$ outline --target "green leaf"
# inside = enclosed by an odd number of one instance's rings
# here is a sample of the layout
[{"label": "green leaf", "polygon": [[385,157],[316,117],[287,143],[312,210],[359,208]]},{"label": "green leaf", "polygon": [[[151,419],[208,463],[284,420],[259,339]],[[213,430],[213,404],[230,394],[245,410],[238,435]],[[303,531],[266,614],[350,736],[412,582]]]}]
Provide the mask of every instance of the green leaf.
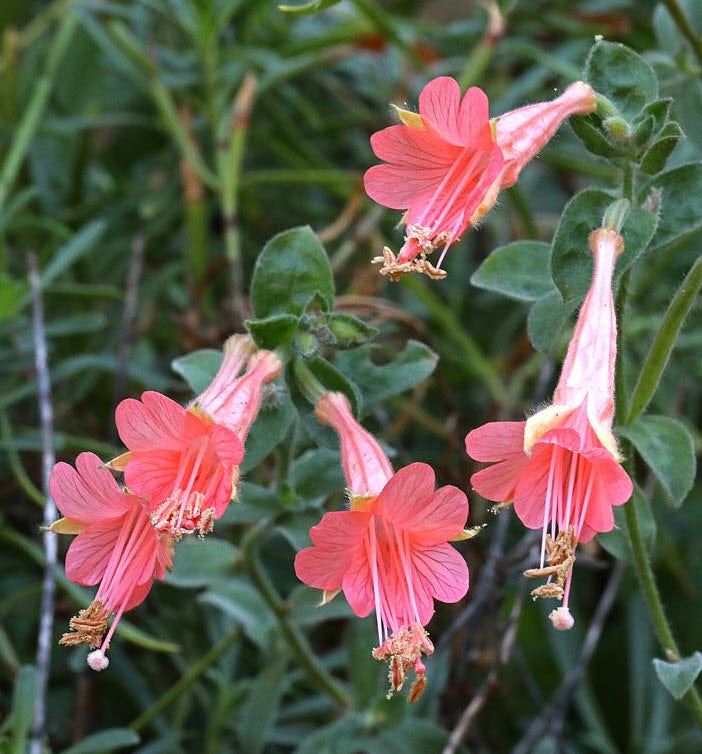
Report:
[{"label": "green leaf", "polygon": [[692,687],[695,681],[702,670],[702,653],[697,651],[688,657],[682,658],[676,662],[667,662],[657,658],[653,659],[654,669],[660,681],[676,700],[681,700]]},{"label": "green leaf", "polygon": [[297,5],[292,5],[282,4],[278,6],[279,10],[289,13],[298,14],[310,14],[318,12],[339,3],[342,0],[313,0],[310,2]]},{"label": "green leaf", "polygon": [[306,451],[292,464],[290,482],[297,495],[309,506],[320,505],[331,493],[344,489],[345,482],[338,451],[327,448],[319,448]]},{"label": "green leaf", "polygon": [[180,588],[192,588],[203,587],[223,579],[232,571],[237,550],[230,542],[210,536],[205,539],[186,538],[175,550],[174,566],[172,571],[166,575],[165,582]]},{"label": "green leaf", "polygon": [[381,366],[373,364],[372,355],[381,353],[381,346],[374,344],[368,344],[359,348],[337,354],[333,363],[345,374],[349,376],[360,389],[363,397],[363,414],[367,413],[371,408],[389,397],[403,392],[415,386],[433,373],[439,357],[425,344],[410,339],[402,351],[390,362]]},{"label": "green leaf", "polygon": [[297,330],[299,323],[299,317],[289,314],[282,314],[260,319],[247,320],[245,324],[251,336],[258,347],[271,350],[278,348],[288,348]]},{"label": "green leaf", "polygon": [[310,227],[300,227],[280,233],[267,243],[258,258],[255,266],[251,287],[251,302],[256,318],[266,318],[276,314],[301,315],[315,294],[319,294],[330,309],[333,305],[334,287],[332,273],[325,250]]},{"label": "green leaf", "polygon": [[0,322],[10,318],[17,312],[26,296],[26,286],[21,282],[15,280],[4,272],[0,272]]},{"label": "green leaf", "polygon": [[266,666],[258,674],[252,685],[246,700],[242,706],[238,718],[237,730],[242,751],[252,754],[259,754],[263,751],[265,744],[278,712],[284,689],[286,659],[283,654],[274,655]]},{"label": "green leaf", "polygon": [[659,138],[648,148],[643,157],[640,166],[641,171],[648,175],[653,175],[658,173],[664,169],[668,159],[679,142],[684,136],[681,127],[674,121],[672,121],[664,127]]},{"label": "green leaf", "polygon": [[249,581],[242,578],[232,578],[214,585],[199,597],[198,601],[218,608],[236,620],[242,627],[248,638],[257,646],[266,651],[270,651],[270,635],[275,625],[275,620],[273,615],[258,591]]},{"label": "green leaf", "polygon": [[656,476],[664,490],[677,507],[681,504],[694,484],[696,465],[693,440],[687,428],[680,422],[669,417],[651,415],[640,417],[631,425],[620,428],[620,433],[632,442],[643,459]]},{"label": "green leaf", "polygon": [[639,192],[639,202],[643,202],[653,190],[660,192],[660,203],[662,210],[656,232],[651,244],[651,252],[656,251],[674,242],[680,241],[702,231],[702,214],[699,210],[699,198],[702,194],[702,161],[686,164],[661,173],[642,186]]},{"label": "green leaf", "polygon": [[214,349],[202,349],[172,360],[171,368],[184,379],[195,395],[199,395],[208,387],[222,363],[222,352]]},{"label": "green leaf", "polygon": [[25,750],[25,741],[32,725],[37,678],[35,666],[23,666],[15,679],[12,695],[12,704],[10,712],[0,728],[0,732],[10,732],[14,745],[11,751],[21,752]]},{"label": "green leaf", "polygon": [[354,618],[354,614],[343,595],[339,595],[326,605],[320,606],[320,600],[323,593],[319,590],[300,585],[292,591],[287,600],[291,620],[300,626],[313,626],[325,621]]},{"label": "green leaf", "polygon": [[361,320],[351,315],[339,313],[330,313],[326,319],[326,324],[333,338],[332,345],[337,348],[343,349],[354,348],[359,346],[378,333],[377,329],[368,325]]},{"label": "green leaf", "polygon": [[702,285],[702,257],[699,257],[679,287],[662,320],[640,372],[631,399],[626,423],[630,423],[644,411],[655,392],[686,317],[696,300]]},{"label": "green leaf", "polygon": [[287,394],[277,397],[271,396],[277,401],[271,405],[265,400],[245,441],[245,455],[241,467],[242,474],[254,468],[265,458],[285,439],[289,428],[295,417],[295,409]]},{"label": "green leaf", "polygon": [[[612,197],[603,191],[587,188],[572,198],[565,208],[552,242],[551,267],[553,279],[565,302],[579,304],[584,298],[591,285],[594,263],[588,240],[590,233],[601,226],[604,212],[612,202]],[[638,207],[631,207],[621,231],[624,241],[624,250],[617,262],[615,272],[615,286],[620,276],[646,248],[656,229],[656,215]]]},{"label": "green leaf", "polygon": [[60,754],[100,754],[124,748],[138,744],[140,740],[139,735],[130,729],[124,728],[112,728],[88,736],[77,744],[67,749],[63,750]]},{"label": "green leaf", "polygon": [[653,134],[658,134],[665,124],[669,115],[673,100],[671,97],[658,99],[646,105],[643,109],[638,117],[634,119],[634,126],[637,127],[639,123],[648,117],[652,117],[654,121]]},{"label": "green leaf", "polygon": [[104,232],[107,224],[103,221],[93,221],[81,229],[65,244],[58,248],[47,265],[41,272],[41,279],[42,287],[46,286],[79,259],[93,249],[95,245]]},{"label": "green leaf", "polygon": [[620,145],[613,144],[607,137],[600,126],[601,121],[595,114],[583,116],[574,116],[569,119],[569,124],[576,135],[583,143],[586,148],[593,154],[607,158],[611,158],[621,156],[624,151]]},{"label": "green leaf", "polygon": [[471,277],[471,283],[477,287],[485,289],[522,301],[536,301],[554,290],[549,267],[550,245],[539,241],[524,240],[510,243],[493,251]]},{"label": "green leaf", "polygon": [[591,49],[585,65],[585,78],[597,92],[607,97],[618,109],[623,116],[630,120],[640,113],[643,107],[658,98],[658,81],[652,67],[631,49],[621,44],[598,40]]},{"label": "green leaf", "polygon": [[[598,540],[605,550],[618,559],[630,562],[632,556],[627,529],[625,512],[622,506],[618,506],[613,509],[614,519],[614,528],[610,531],[598,535]],[[642,535],[649,548],[654,545],[657,533],[657,525],[648,501],[636,485],[632,497],[625,505],[635,505]]]},{"label": "green leaf", "polygon": [[547,353],[553,348],[560,333],[567,322],[575,306],[565,304],[558,291],[554,290],[534,303],[530,309],[527,319],[527,333],[532,344],[537,350]]}]

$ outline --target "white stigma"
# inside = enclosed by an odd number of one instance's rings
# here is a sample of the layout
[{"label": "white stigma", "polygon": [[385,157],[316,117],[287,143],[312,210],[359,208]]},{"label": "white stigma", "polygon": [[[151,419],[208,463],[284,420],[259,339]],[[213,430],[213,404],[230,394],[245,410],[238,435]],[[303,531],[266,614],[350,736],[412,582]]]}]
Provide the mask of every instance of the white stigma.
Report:
[{"label": "white stigma", "polygon": [[558,608],[553,610],[549,615],[549,619],[554,627],[556,629],[560,631],[570,630],[574,625],[575,621],[567,606],[561,606]]},{"label": "white stigma", "polygon": [[106,669],[109,665],[109,660],[105,654],[100,648],[89,653],[87,657],[87,663],[89,667],[95,671],[99,672]]}]

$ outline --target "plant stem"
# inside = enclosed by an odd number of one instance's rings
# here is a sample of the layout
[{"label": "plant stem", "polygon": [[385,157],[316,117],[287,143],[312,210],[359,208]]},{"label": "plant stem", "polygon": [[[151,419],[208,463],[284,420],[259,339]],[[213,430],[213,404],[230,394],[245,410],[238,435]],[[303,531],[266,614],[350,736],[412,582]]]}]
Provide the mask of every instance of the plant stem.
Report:
[{"label": "plant stem", "polygon": [[8,197],[45,109],[59,66],[65,55],[78,24],[77,14],[69,6],[62,19],[48,53],[42,75],[36,84],[29,103],[15,132],[0,173],[0,209],[1,211]]},{"label": "plant stem", "polygon": [[678,28],[683,35],[688,40],[699,63],[702,65],[702,38],[696,33],[689,20],[685,14],[678,0],[663,0],[664,4],[668,10]]},{"label": "plant stem", "polygon": [[[633,555],[634,568],[646,602],[656,636],[669,661],[677,661],[680,657],[680,652],[665,612],[641,531],[637,510],[633,500],[629,500],[624,509],[628,539]],[[627,407],[627,398],[622,371],[622,338],[623,328],[622,323],[631,269],[623,276],[617,296],[617,306],[619,325],[617,346],[619,357],[616,374],[617,416],[620,421],[629,414]],[[684,697],[698,725],[702,730],[702,699],[694,685]],[[622,454],[626,457],[631,457],[633,449],[628,441],[623,441],[622,446]],[[627,470],[633,478],[630,460]]]},{"label": "plant stem", "polygon": [[645,410],[656,390],[681,328],[702,287],[702,258],[698,258],[684,279],[665,313],[640,372],[630,401],[626,423],[630,424]]},{"label": "plant stem", "polygon": [[216,662],[219,658],[236,640],[240,635],[240,628],[236,626],[226,634],[183,674],[179,680],[174,684],[144,712],[131,722],[129,726],[133,730],[138,731],[149,725],[156,717],[202,676],[205,671]]},{"label": "plant stem", "polygon": [[277,618],[284,637],[297,661],[307,672],[310,678],[343,708],[351,708],[353,704],[350,695],[328,672],[320,663],[303,634],[287,617],[288,609],[286,603],[281,599],[262,566],[256,548],[258,537],[270,526],[270,521],[263,521],[251,529],[242,540],[242,552],[247,569],[256,587]]},{"label": "plant stem", "polygon": [[218,138],[217,155],[217,168],[221,189],[221,200],[225,239],[225,247],[230,269],[231,283],[232,307],[236,313],[241,313],[243,293],[243,276],[238,219],[238,196],[241,179],[241,169],[247,133],[257,88],[257,81],[254,75],[249,73],[245,76],[234,100],[230,117],[226,117],[225,126],[227,130],[222,138]]},{"label": "plant stem", "polygon": [[[641,533],[637,510],[632,501],[624,506],[628,535],[634,558],[635,568],[640,585],[644,595],[657,638],[665,653],[668,661],[674,662],[680,659],[680,651],[674,637],[666,615]],[[702,730],[702,698],[697,689],[693,686],[684,697],[698,725]]]}]

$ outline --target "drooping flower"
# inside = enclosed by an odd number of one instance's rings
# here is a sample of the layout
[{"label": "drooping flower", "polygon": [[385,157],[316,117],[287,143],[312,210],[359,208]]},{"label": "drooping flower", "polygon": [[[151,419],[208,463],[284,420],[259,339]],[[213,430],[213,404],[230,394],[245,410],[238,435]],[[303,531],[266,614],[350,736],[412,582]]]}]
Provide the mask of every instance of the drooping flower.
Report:
[{"label": "drooping flower", "polygon": [[[246,436],[260,408],[263,385],[277,377],[280,371],[280,360],[270,351],[260,351],[252,354],[253,346],[246,336],[235,335],[225,343],[223,363],[211,384],[187,409],[158,392],[146,391],[139,400],[126,398],[116,409],[116,422],[119,434],[129,451],[111,463],[112,468],[124,470],[126,484],[129,489],[149,499],[153,523],[159,531],[168,532],[177,539],[191,533],[207,534],[235,496]],[[248,370],[243,376],[239,375],[248,360]]]},{"label": "drooping flower", "polygon": [[623,249],[623,240],[616,231],[602,228],[590,235],[590,247],[594,256],[594,274],[592,284],[580,312],[551,405],[533,415],[525,422],[491,422],[470,432],[466,438],[466,451],[473,459],[493,464],[471,476],[471,482],[475,490],[485,498],[502,503],[513,502],[517,515],[527,527],[542,530],[540,567],[524,573],[531,578],[547,578],[548,582],[532,591],[533,597],[549,597],[562,600],[562,606],[550,614],[555,628],[567,629],[574,625],[568,604],[576,544],[590,540],[597,533],[609,531],[614,527],[613,506],[623,505],[632,495],[632,481],[622,467],[612,431],[616,350],[616,321],[612,291],[612,279],[616,259]]},{"label": "drooping flower", "polygon": [[[595,93],[589,85],[576,81],[561,96],[550,102],[538,103],[511,111],[490,121],[487,96],[478,87],[470,87],[462,99],[458,83],[450,77],[439,77],[429,82],[420,93],[418,114],[397,108],[402,124],[383,129],[371,137],[373,152],[386,163],[369,168],[364,177],[366,193],[378,203],[389,208],[405,210],[406,235],[404,244],[397,257],[387,247],[376,261],[384,263],[380,272],[394,281],[407,272],[422,272],[434,278],[445,277],[441,265],[448,249],[470,225],[475,225],[495,203],[500,190],[513,184],[522,169],[554,135],[563,120],[574,114],[587,114],[595,109]],[[440,247],[442,251],[435,267],[426,257]]]},{"label": "drooping flower", "polygon": [[414,670],[415,680],[410,691],[410,701],[418,700],[426,683],[422,654],[432,655],[433,646],[424,627],[434,614],[434,599],[456,603],[468,590],[469,577],[465,559],[447,542],[461,538],[468,513],[468,500],[462,491],[450,485],[436,489],[432,467],[422,463],[411,464],[393,474],[389,461],[375,439],[355,421],[346,397],[338,393],[328,393],[319,400],[316,413],[320,420],[331,425],[341,437],[342,462],[350,496],[350,509],[326,513],[319,524],[309,531],[313,546],[299,552],[294,562],[298,578],[309,586],[323,590],[325,602],[341,589],[356,615],[363,617],[375,610],[379,646],[372,651],[376,659],[389,661],[390,693],[401,689],[410,671]]},{"label": "drooping flower", "polygon": [[[67,550],[65,567],[66,575],[74,583],[90,586],[100,583],[94,601],[70,620],[70,631],[64,634],[59,643],[71,646],[85,643],[95,650],[88,655],[88,664],[95,670],[104,670],[109,664],[106,653],[115,630],[123,613],[137,606],[145,599],[155,579],[162,579],[172,564],[173,538],[157,531],[152,524],[146,501],[121,489],[97,455],[85,452],[76,457],[76,469],[64,462],[56,463],[50,478],[50,492],[64,518],[51,527],[55,532],[78,534]],[[115,616],[105,637],[110,615]]]}]

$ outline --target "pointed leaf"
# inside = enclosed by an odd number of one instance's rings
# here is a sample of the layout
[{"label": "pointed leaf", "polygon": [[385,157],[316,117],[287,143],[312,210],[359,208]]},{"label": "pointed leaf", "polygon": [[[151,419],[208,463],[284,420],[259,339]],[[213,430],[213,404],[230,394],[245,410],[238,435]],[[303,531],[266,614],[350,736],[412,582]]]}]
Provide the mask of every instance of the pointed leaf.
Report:
[{"label": "pointed leaf", "polygon": [[661,682],[676,700],[680,700],[691,688],[702,669],[702,652],[696,651],[691,656],[682,658],[676,662],[668,662],[655,658],[653,662],[656,674]]},{"label": "pointed leaf", "polygon": [[544,242],[526,240],[516,241],[494,250],[480,266],[470,279],[474,286],[496,292],[521,301],[536,301],[554,290],[554,284],[551,278],[549,263],[551,250],[550,245]]}]

